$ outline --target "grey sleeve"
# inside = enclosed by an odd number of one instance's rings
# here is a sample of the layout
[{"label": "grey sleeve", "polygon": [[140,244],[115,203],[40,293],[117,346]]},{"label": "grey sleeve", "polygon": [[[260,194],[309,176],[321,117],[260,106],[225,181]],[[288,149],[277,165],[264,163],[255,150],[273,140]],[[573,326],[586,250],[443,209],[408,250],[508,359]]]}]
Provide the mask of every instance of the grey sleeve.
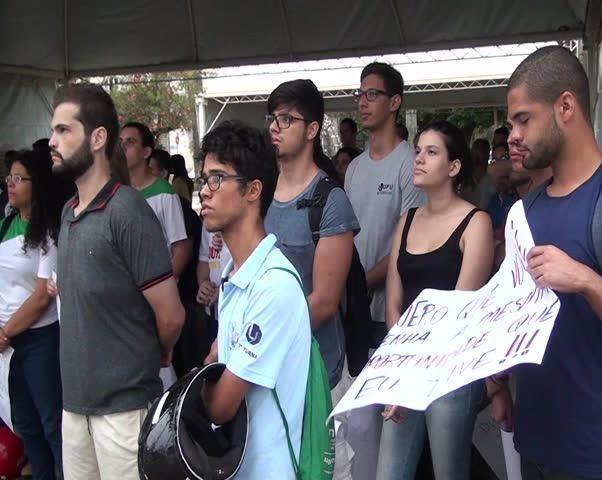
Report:
[{"label": "grey sleeve", "polygon": [[140,291],[144,290],[153,286],[168,278],[172,275],[171,260],[160,223],[151,208],[142,197],[129,202],[126,212],[122,207],[112,218],[113,235],[117,242],[117,246],[122,255],[133,278]]},{"label": "grey sleeve", "polygon": [[351,184],[351,179],[352,177],[357,164],[357,156],[348,166],[345,176],[344,183],[344,188],[346,192],[350,192]]},{"label": "grey sleeve", "polygon": [[334,188],[330,193],[324,207],[320,224],[320,237],[327,237],[341,234],[351,230],[356,234],[360,231],[360,226],[354,212],[351,204],[345,192],[340,188]]}]

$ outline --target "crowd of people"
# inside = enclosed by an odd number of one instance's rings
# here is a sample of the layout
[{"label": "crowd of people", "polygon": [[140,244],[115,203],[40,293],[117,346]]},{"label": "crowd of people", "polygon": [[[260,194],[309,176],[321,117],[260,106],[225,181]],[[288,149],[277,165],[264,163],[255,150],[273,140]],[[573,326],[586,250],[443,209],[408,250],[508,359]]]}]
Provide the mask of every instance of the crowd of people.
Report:
[{"label": "crowd of people", "polygon": [[[334,406],[343,397],[352,380],[349,310],[350,278],[360,271],[369,302],[363,342],[373,350],[423,289],[476,290],[485,284],[504,259],[504,225],[510,205],[522,198],[536,247],[528,253],[528,271],[538,286],[554,289],[562,303],[542,365],[520,365],[503,374],[470,383],[434,401],[424,412],[393,405],[370,405],[348,416],[335,433],[334,479],[391,480],[426,478],[465,480],[471,478],[471,437],[478,412],[490,401],[493,419],[506,430],[513,430],[524,480],[602,479],[602,378],[602,266],[597,254],[602,238],[591,225],[602,187],[602,156],[592,132],[588,78],[578,59],[562,47],[543,47],[527,57],[510,77],[507,95],[508,121],[488,139],[469,141],[458,127],[444,120],[424,125],[413,140],[398,119],[404,96],[404,77],[390,65],[376,62],[364,67],[355,96],[368,147],[363,151],[357,145],[358,124],[350,117],[340,123],[341,148],[331,160],[322,151],[320,135],[324,118],[324,98],[311,80],[290,80],[276,87],[267,100],[264,131],[235,121],[222,123],[204,136],[199,154],[203,172],[196,181],[201,202],[200,218],[191,207],[194,190],[182,157],[158,148],[148,126],[133,121],[120,126],[111,96],[97,84],[65,84],[55,93],[50,139],[6,156],[5,201],[0,220],[0,353],[14,349],[10,363],[9,392],[13,429],[22,439],[35,480],[139,479],[139,435],[151,403],[188,371],[214,361],[225,364],[224,373],[197,392],[213,425],[228,424],[246,401],[249,414],[247,446],[236,479],[294,479],[300,451],[312,336],[318,343]],[[508,388],[508,376],[516,379],[515,399]]]}]

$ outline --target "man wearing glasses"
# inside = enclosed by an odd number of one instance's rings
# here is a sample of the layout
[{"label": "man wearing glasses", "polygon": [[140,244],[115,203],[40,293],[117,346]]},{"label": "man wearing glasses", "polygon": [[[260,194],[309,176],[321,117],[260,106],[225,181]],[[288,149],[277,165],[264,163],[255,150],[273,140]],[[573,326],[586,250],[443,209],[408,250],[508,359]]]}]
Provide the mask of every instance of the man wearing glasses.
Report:
[{"label": "man wearing glasses", "polygon": [[221,232],[232,256],[222,275],[219,297],[219,335],[206,362],[218,360],[226,365],[226,369],[216,384],[206,383],[202,393],[205,406],[213,422],[220,425],[231,420],[246,397],[249,416],[248,438],[244,458],[235,478],[249,480],[293,480],[295,475],[287,443],[287,434],[271,390],[276,389],[287,422],[291,448],[298,459],[299,455],[311,338],[308,307],[294,267],[276,246],[276,238],[264,230],[263,219],[271,203],[278,175],[274,149],[267,138],[256,129],[237,123],[225,122],[204,136],[201,152],[203,173],[199,181],[204,224],[209,232]]},{"label": "man wearing glasses", "polygon": [[[299,272],[311,309],[311,324],[329,376],[330,387],[334,388],[340,381],[345,359],[345,339],[339,311],[339,304],[351,263],[354,233],[359,230],[359,225],[343,188],[336,188],[331,191],[324,205],[318,232],[312,232],[309,221],[310,204],[318,183],[327,176],[326,161],[334,171],[334,167],[321,150],[320,133],[324,116],[324,102],[321,94],[311,80],[293,80],[279,85],[271,94],[268,100],[268,113],[266,123],[272,143],[275,147],[280,171],[274,197],[265,220],[266,231],[276,235],[281,250]],[[311,233],[316,233],[320,236],[315,244]]]},{"label": "man wearing glasses", "polygon": [[[369,132],[369,148],[351,162],[346,173],[345,189],[362,228],[354,241],[366,274],[367,285],[373,294],[371,309],[373,324],[372,342],[374,347],[380,344],[386,333],[384,299],[384,289],[393,232],[399,220],[400,215],[410,208],[424,203],[424,194],[412,185],[412,176],[414,165],[414,148],[399,137],[396,123],[403,96],[403,79],[401,74],[388,64],[375,62],[366,66],[361,73],[361,85],[355,94],[363,127]],[[361,451],[371,451],[380,439],[380,412],[371,407],[366,407],[353,416],[350,434],[356,433],[354,465],[354,478],[375,478],[375,459],[361,457]],[[362,442],[366,442],[370,448],[362,448]]]}]

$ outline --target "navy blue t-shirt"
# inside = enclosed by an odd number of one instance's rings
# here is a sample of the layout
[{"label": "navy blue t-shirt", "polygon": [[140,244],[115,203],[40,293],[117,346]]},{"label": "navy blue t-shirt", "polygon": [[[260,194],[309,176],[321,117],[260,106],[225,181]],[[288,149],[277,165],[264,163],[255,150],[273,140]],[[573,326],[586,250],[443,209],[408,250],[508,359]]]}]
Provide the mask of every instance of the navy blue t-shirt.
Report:
[{"label": "navy blue t-shirt", "polygon": [[[529,364],[515,367],[517,374],[517,392],[515,418],[515,447],[524,458],[573,474],[589,478],[602,478],[602,322],[582,295],[575,294],[556,293],[562,303],[541,366]],[[536,245],[554,245],[579,262],[588,266],[600,274],[601,270],[595,258],[592,239],[592,217],[602,183],[602,166],[592,177],[567,196],[550,198],[544,189],[528,211],[527,218]]]}]

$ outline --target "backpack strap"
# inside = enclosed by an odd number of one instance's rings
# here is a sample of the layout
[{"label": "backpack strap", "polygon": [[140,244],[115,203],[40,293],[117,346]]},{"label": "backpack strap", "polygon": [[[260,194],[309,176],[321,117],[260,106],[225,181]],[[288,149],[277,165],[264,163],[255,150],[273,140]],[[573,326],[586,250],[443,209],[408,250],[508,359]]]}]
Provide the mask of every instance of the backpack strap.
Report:
[{"label": "backpack strap", "polygon": [[16,212],[13,212],[2,220],[2,223],[0,227],[0,242],[3,240],[13,220],[17,214]]},{"label": "backpack strap", "polygon": [[288,448],[294,472],[296,478],[300,479],[299,472],[299,467],[290,438],[288,423],[285,416],[275,389],[272,389],[272,394],[278,408],[285,430]]},{"label": "backpack strap", "polygon": [[312,240],[316,246],[320,238],[320,225],[324,208],[330,193],[334,188],[342,188],[336,181],[329,177],[323,177],[318,182],[315,188],[311,199],[302,199],[297,202],[297,209],[309,208],[308,217],[310,230],[312,235]]},{"label": "backpack strap", "polygon": [[[283,423],[286,436],[289,453],[296,478],[300,479],[299,473],[300,471],[298,462],[290,439],[289,426],[282,408],[275,388],[272,391],[272,395],[275,400],[278,409]],[[305,296],[303,287],[298,275],[288,268],[282,267],[272,267],[263,272],[264,274],[271,270],[278,270],[290,273],[296,280],[306,301],[309,313],[309,304]]]},{"label": "backpack strap", "polygon": [[600,269],[602,269],[602,188],[599,193],[594,211],[592,223],[592,239],[596,260]]}]

